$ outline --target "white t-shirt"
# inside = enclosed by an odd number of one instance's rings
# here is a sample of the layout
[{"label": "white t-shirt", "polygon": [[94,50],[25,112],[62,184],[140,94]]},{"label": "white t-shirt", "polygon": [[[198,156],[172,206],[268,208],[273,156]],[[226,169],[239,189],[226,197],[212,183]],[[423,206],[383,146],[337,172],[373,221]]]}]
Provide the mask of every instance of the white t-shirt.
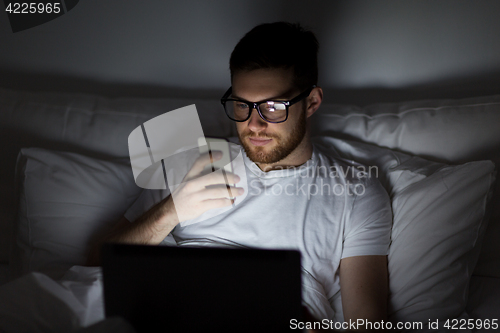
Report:
[{"label": "white t-shirt", "polygon": [[[219,246],[285,249],[298,249],[302,255],[302,267],[303,301],[317,318],[343,321],[338,271],[340,260],[347,257],[365,255],[387,255],[390,241],[392,214],[388,194],[376,178],[376,174],[359,164],[336,157],[328,156],[314,146],[312,157],[301,167],[264,172],[242,152],[246,176],[235,171],[242,179],[238,186],[246,182],[245,195],[240,203],[200,222],[184,226],[178,225],[161,244],[176,244],[182,246]],[[151,207],[169,194],[167,190],[145,190],[124,215],[130,221],[134,221]]]}]

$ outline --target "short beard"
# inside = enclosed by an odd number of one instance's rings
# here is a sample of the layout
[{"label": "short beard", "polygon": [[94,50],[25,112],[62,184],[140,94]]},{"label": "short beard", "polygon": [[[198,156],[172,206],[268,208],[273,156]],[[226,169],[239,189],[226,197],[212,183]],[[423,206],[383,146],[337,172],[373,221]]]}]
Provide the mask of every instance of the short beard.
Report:
[{"label": "short beard", "polygon": [[238,133],[239,140],[243,147],[248,157],[255,163],[271,164],[276,163],[284,159],[293,152],[302,141],[305,136],[307,127],[306,120],[305,110],[302,111],[296,125],[292,130],[288,138],[284,139],[280,136],[276,135],[267,135],[264,137],[275,139],[277,144],[273,150],[268,153],[264,153],[264,147],[253,147],[253,150],[243,139],[251,135],[251,131],[243,134]]}]

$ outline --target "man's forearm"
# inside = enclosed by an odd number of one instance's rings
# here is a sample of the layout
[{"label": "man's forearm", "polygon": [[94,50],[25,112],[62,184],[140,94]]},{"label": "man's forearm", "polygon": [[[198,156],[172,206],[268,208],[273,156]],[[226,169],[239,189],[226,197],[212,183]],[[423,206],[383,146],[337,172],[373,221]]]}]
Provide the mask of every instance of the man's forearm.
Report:
[{"label": "man's forearm", "polygon": [[136,244],[144,244],[157,245],[165,238],[178,223],[177,215],[170,196],[169,196],[155,205],[134,222],[126,224],[120,228],[111,231],[104,241],[112,242]]},{"label": "man's forearm", "polygon": [[135,244],[142,244],[157,245],[165,238],[178,223],[177,215],[170,196],[169,196],[154,206],[134,222],[130,222],[124,218],[115,225],[108,233],[92,246],[88,256],[87,265],[92,267],[100,264],[100,248],[103,243],[109,242]]}]

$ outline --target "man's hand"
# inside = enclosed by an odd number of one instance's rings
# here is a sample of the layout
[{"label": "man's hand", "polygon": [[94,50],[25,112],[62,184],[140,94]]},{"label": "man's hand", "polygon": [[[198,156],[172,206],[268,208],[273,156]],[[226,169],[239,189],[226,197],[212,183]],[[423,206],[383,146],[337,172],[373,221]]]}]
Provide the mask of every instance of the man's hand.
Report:
[{"label": "man's hand", "polygon": [[174,190],[170,199],[174,205],[178,220],[178,223],[195,218],[211,209],[231,206],[234,201],[234,197],[242,195],[245,189],[226,185],[238,183],[240,179],[237,175],[220,170],[203,175],[203,171],[207,165],[222,158],[222,152],[213,150],[212,154],[207,153],[202,155],[197,159],[179,187]]}]

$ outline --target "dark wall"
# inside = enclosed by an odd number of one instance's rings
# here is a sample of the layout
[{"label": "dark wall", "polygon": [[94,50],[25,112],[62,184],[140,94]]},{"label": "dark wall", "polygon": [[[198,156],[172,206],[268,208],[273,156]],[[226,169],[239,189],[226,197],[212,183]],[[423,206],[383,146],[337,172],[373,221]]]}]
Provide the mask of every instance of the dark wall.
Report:
[{"label": "dark wall", "polygon": [[[75,8],[58,19],[22,32],[12,33],[5,14],[0,14],[0,86],[20,89],[80,91],[99,93],[112,96],[125,95],[146,96],[187,95],[219,96],[229,85],[228,59],[233,47],[243,34],[259,23],[283,20],[298,21],[315,31],[321,44],[320,57],[320,84],[327,90],[326,101],[365,103],[429,97],[458,97],[500,93],[500,0],[446,0],[424,1],[378,0],[314,1],[254,1],[193,1],[81,0]],[[293,52],[293,45],[284,46],[283,52]]]}]

